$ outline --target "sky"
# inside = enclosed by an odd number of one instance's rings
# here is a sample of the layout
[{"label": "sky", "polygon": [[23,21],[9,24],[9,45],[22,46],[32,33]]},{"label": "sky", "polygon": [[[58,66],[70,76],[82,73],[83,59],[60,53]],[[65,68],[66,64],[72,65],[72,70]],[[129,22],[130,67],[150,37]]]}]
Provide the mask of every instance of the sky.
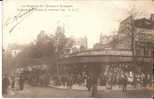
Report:
[{"label": "sky", "polygon": [[[56,0],[5,0],[3,4],[3,47],[6,48],[9,44],[13,43],[22,44],[26,44],[31,42],[35,40],[38,34],[43,30],[50,35],[55,33],[57,26],[64,26],[66,36],[81,37],[87,36],[88,42],[88,47],[91,48],[94,44],[98,42],[100,34],[105,35],[111,35],[112,31],[117,31],[119,26],[120,20],[122,20],[127,17],[130,9],[135,8],[135,10],[138,10],[144,13],[142,15],[141,17],[145,17],[149,18],[151,13],[154,13],[154,3],[150,0],[95,0]],[[23,9],[30,9],[31,7],[32,5],[35,9],[31,11]],[[66,11],[61,11],[60,8],[62,8]],[[58,7],[61,5],[65,6],[65,7]],[[60,9],[56,12],[55,9]],[[26,13],[25,16],[21,13]],[[46,10],[40,11],[43,9],[48,9]],[[12,29],[11,33],[9,31]],[[20,14],[22,15],[17,15]],[[14,27],[13,29],[11,28]]]}]

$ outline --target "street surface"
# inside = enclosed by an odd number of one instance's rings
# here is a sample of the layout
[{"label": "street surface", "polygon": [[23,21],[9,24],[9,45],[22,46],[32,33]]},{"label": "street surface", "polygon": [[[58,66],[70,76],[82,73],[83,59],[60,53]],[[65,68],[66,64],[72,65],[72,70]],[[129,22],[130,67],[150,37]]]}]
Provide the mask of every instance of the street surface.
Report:
[{"label": "street surface", "polygon": [[[8,96],[6,97],[17,98],[23,98],[21,97],[28,98],[86,98],[90,97],[90,92],[85,90],[81,90],[67,89],[63,89],[48,87],[34,87],[26,85],[23,91],[10,91]],[[152,91],[151,91],[147,89],[141,89],[139,90],[129,90],[127,94],[128,95],[123,94],[120,90],[106,90],[98,91],[98,97],[111,98],[151,98],[152,96]]]}]

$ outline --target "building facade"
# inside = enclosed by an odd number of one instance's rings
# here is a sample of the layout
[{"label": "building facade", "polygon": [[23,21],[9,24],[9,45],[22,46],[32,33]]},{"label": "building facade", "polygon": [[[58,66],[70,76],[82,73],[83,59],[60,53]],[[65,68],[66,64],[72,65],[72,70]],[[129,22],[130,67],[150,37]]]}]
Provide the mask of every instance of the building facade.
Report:
[{"label": "building facade", "polygon": [[[113,39],[110,43],[111,47],[115,49],[128,49],[132,50],[133,48],[133,47],[135,48],[135,52],[134,52],[136,56],[152,56],[152,54],[154,50],[154,14],[151,14],[151,17],[149,19],[145,18],[137,19],[133,19],[133,17],[129,17],[122,21],[120,24],[119,30],[116,36],[115,35]],[[134,42],[134,46],[133,45]]]}]

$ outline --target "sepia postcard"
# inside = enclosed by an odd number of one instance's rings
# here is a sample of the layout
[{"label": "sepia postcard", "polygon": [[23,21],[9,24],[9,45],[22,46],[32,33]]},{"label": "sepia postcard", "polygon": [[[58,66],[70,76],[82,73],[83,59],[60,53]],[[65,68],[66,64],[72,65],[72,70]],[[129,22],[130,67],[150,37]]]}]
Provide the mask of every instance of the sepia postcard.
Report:
[{"label": "sepia postcard", "polygon": [[3,34],[2,59],[2,97],[7,98],[152,98],[154,93],[154,76],[154,32],[154,0],[5,0],[2,2],[3,10],[2,30]]}]

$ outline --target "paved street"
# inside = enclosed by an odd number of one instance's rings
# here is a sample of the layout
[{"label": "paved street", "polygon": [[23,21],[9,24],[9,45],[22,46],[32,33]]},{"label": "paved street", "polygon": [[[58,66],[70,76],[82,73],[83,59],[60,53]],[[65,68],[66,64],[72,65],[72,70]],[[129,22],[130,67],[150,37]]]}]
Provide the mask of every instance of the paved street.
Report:
[{"label": "paved street", "polygon": [[[17,98],[23,97],[28,98],[49,98],[53,97],[58,98],[68,98],[66,97],[74,98],[72,97],[77,98],[86,98],[90,97],[90,92],[83,90],[77,90],[67,89],[63,89],[48,87],[36,87],[26,86],[26,88],[22,91],[17,91],[13,92],[6,97],[10,97]],[[146,89],[141,89],[143,90],[129,90],[127,96],[123,94],[122,94],[120,90],[109,90],[99,91],[98,93],[98,97],[111,98],[122,98],[126,97],[133,98],[148,98],[152,97],[152,92]]]}]

